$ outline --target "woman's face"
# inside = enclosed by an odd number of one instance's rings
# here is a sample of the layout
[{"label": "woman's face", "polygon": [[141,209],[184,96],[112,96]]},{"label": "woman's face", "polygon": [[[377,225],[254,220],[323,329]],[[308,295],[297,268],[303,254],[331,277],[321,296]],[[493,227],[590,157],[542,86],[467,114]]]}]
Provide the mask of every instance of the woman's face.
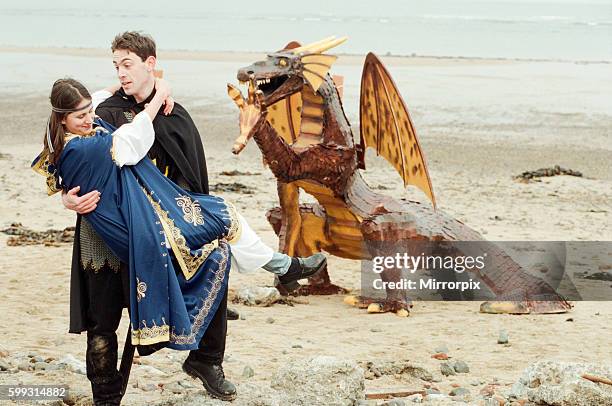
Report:
[{"label": "woman's face", "polygon": [[92,129],[94,117],[94,113],[93,108],[90,104],[92,100],[86,99],[82,99],[78,106],[79,110],[67,114],[62,121],[63,124],[67,132],[79,135],[86,135],[90,133]]}]

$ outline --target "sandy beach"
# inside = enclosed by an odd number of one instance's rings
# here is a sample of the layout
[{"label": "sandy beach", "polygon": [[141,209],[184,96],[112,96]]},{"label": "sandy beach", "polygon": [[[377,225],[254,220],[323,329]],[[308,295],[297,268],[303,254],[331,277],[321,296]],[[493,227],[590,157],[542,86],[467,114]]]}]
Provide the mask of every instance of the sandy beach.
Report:
[{"label": "sandy beach", "polygon": [[[451,58],[402,58],[381,56],[407,102],[425,154],[439,208],[494,241],[612,241],[612,80],[609,63]],[[238,385],[238,405],[253,402],[247,384],[266,385],[279,367],[297,359],[320,355],[329,355],[358,362],[406,360],[431,372],[441,393],[449,393],[455,383],[470,390],[473,398],[488,384],[497,383],[496,390],[502,395],[531,363],[541,360],[612,363],[612,304],[608,302],[576,302],[570,313],[554,315],[492,315],[479,313],[479,303],[417,302],[407,319],[391,314],[370,314],[344,304],[342,295],[304,297],[292,306],[280,304],[264,308],[233,304],[244,319],[229,322],[225,369],[227,377]],[[43,130],[49,112],[48,93],[54,79],[72,75],[95,89],[115,82],[109,51],[93,49],[0,48],[0,191],[0,229],[17,222],[33,230],[62,229],[74,224],[75,215],[62,207],[59,196],[47,197],[43,179],[28,168],[31,161],[41,149]],[[91,393],[86,375],[58,370],[21,371],[16,367],[31,354],[58,360],[69,354],[84,361],[86,336],[68,334],[69,275],[72,245],[7,247],[8,236],[0,232],[0,313],[1,353],[17,371],[0,373],[0,384],[29,383],[45,384],[61,382],[84,396]],[[264,214],[277,203],[274,176],[261,162],[261,154],[253,142],[239,157],[231,154],[232,141],[238,134],[237,111],[225,93],[225,82],[236,83],[235,70],[260,58],[262,54],[185,52],[159,53],[160,64],[174,89],[175,99],[186,107],[201,132],[211,184],[242,183],[249,191],[218,193],[233,201],[266,243],[276,248],[278,241]],[[177,401],[185,395],[159,389],[147,391],[133,385],[140,381],[168,385],[187,380],[193,386],[184,393],[203,393],[195,382],[180,371],[185,353],[163,350],[134,364],[125,404],[140,405]],[[358,136],[358,93],[363,56],[341,56],[331,72],[345,76],[344,106],[354,132]],[[388,163],[369,154],[365,177],[372,189],[398,197],[422,197],[402,187],[400,178]],[[328,257],[331,281],[356,292],[360,289],[359,261]],[[430,358],[436,347],[446,345],[453,359],[466,361],[471,372],[448,377],[440,375],[440,361]],[[582,172],[583,177],[559,176],[542,178],[540,182],[522,183],[513,179],[517,174],[556,165]],[[422,388],[422,383],[385,376],[366,381],[366,390]],[[272,278],[262,270],[252,275],[231,274],[230,289],[234,292],[245,286],[271,286]],[[500,329],[509,332],[509,345],[496,344]],[[122,345],[128,321],[126,312],[118,334]],[[242,376],[245,365],[254,369],[254,377]],[[251,172],[247,175],[226,176],[221,171]]]}]

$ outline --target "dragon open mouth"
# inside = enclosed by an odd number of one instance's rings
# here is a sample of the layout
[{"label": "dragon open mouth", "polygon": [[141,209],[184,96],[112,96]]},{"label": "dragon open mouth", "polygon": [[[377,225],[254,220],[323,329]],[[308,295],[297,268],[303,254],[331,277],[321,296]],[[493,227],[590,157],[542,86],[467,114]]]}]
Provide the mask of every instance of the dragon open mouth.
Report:
[{"label": "dragon open mouth", "polygon": [[288,75],[281,75],[271,78],[257,79],[256,82],[258,89],[262,90],[265,96],[272,94],[276,90],[282,86],[288,79]]}]

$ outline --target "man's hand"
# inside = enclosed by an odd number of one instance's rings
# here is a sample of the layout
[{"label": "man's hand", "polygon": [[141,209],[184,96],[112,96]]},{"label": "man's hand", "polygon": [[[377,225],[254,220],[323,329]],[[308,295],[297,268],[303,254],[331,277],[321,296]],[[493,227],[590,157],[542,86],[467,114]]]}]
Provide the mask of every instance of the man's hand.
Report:
[{"label": "man's hand", "polygon": [[71,189],[67,192],[62,192],[62,203],[67,209],[75,211],[80,214],[86,214],[91,212],[96,209],[98,203],[100,199],[100,193],[96,190],[90,192],[82,196],[77,196],[80,189],[80,185],[76,187]]}]

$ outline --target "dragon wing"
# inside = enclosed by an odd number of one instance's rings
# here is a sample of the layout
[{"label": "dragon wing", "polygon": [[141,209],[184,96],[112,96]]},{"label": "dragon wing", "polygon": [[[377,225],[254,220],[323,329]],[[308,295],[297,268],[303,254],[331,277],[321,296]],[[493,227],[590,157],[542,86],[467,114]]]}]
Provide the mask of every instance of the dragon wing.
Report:
[{"label": "dragon wing", "polygon": [[407,108],[393,80],[380,60],[372,53],[368,53],[364,65],[361,82],[360,107],[360,135],[363,148],[371,147],[377,151],[377,155],[381,155],[392,164],[404,181],[404,186],[413,185],[422,190],[431,200],[435,208],[436,204],[434,194],[424,156],[419,144],[414,127]]}]

